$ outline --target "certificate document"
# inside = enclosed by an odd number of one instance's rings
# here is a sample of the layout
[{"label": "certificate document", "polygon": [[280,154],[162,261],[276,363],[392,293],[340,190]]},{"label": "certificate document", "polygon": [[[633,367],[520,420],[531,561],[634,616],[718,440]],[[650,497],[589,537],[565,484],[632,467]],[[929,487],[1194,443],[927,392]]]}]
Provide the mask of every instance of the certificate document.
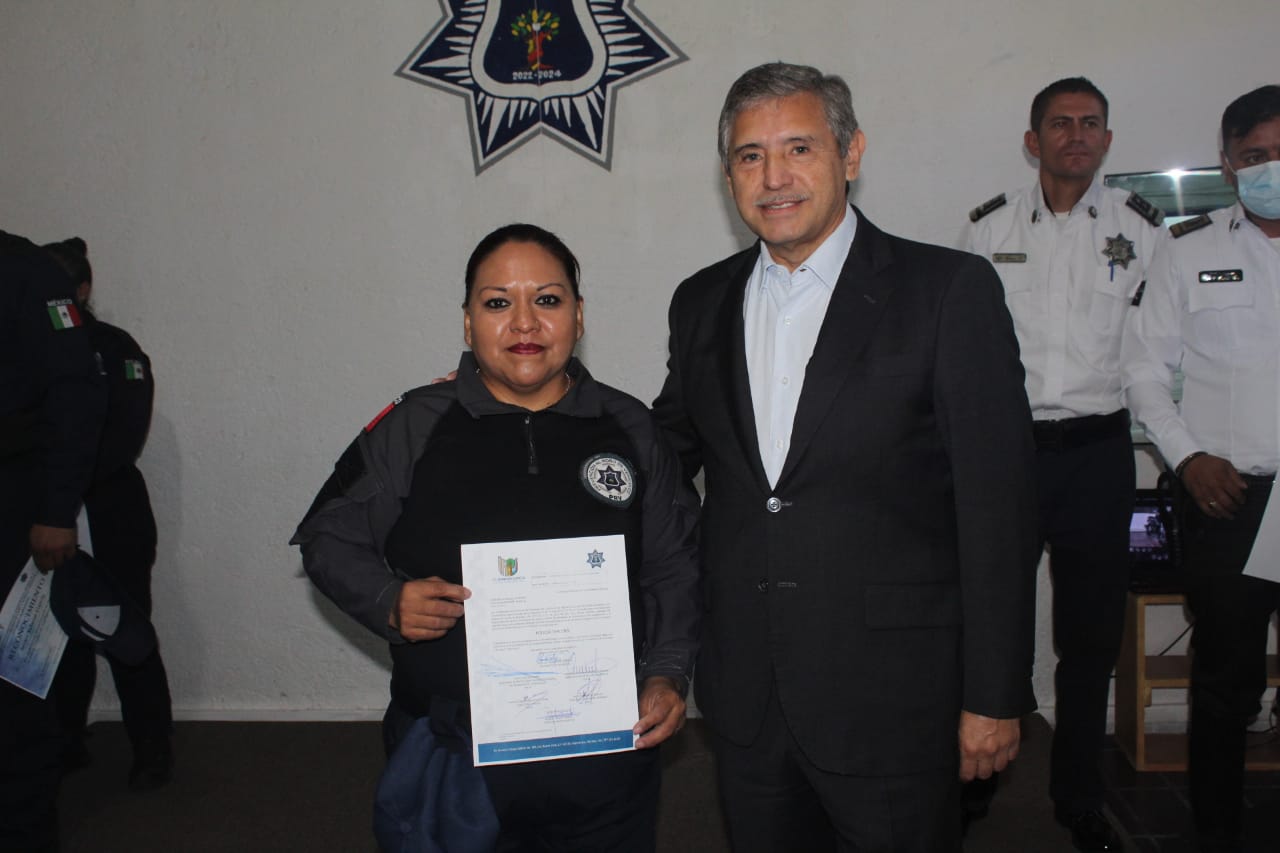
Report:
[{"label": "certificate document", "polygon": [[638,712],[624,536],[606,536],[461,545],[463,582],[473,593],[465,605],[474,759],[476,765],[512,763],[632,750]]},{"label": "certificate document", "polygon": [[30,558],[10,590],[0,610],[0,678],[42,699],[46,698],[68,640],[50,610],[49,601],[52,573],[41,573]]},{"label": "certificate document", "polygon": [[[42,699],[46,698],[64,651],[68,638],[51,612],[49,602],[53,573],[40,573],[33,560],[29,559],[0,606],[0,678]],[[92,555],[93,550],[86,512],[82,506],[77,520],[78,548]]]},{"label": "certificate document", "polygon": [[1273,582],[1280,582],[1280,500],[1268,500],[1260,524],[1259,530],[1242,573]]}]

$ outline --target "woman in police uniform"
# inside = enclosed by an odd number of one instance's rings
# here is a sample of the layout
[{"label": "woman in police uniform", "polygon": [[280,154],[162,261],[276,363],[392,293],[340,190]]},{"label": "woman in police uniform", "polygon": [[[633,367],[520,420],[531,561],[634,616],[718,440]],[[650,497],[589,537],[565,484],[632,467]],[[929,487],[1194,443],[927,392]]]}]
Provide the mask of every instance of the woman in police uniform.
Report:
[{"label": "woman in police uniform", "polygon": [[[676,457],[663,443],[645,405],[595,380],[572,353],[584,329],[577,260],[556,236],[534,225],[502,227],[481,240],[467,264],[463,325],[467,345],[454,381],[421,387],[402,395],[374,419],[345,452],[292,540],[301,545],[306,571],[318,587],[345,611],[390,642],[393,662],[391,701],[383,727],[389,752],[415,719],[428,715],[435,699],[465,706],[469,696],[463,614],[470,592],[461,585],[460,544],[615,534],[625,536],[639,699],[636,751],[481,768],[502,830],[497,849],[528,850],[596,849],[650,851],[654,848],[659,769],[655,747],[683,725],[686,688],[695,650],[697,569],[693,541],[694,499],[682,484]],[[618,483],[585,476],[586,467],[605,457],[620,476]]]}]

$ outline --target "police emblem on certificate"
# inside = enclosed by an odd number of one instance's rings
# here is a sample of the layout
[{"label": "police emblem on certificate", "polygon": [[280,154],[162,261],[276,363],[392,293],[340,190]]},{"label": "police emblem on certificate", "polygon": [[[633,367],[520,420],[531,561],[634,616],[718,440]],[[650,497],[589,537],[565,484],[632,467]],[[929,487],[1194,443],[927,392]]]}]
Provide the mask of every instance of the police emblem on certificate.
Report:
[{"label": "police emblem on certificate", "polygon": [[473,592],[465,607],[474,761],[477,766],[565,758],[635,749],[632,727],[639,718],[624,539],[622,535],[461,545],[463,583]]}]

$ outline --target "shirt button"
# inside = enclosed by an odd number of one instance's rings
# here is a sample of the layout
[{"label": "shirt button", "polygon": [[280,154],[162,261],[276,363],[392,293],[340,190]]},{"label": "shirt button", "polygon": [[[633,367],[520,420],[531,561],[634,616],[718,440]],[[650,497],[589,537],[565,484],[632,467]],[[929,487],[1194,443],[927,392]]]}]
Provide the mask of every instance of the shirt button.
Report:
[{"label": "shirt button", "polygon": [[760,579],[756,586],[757,590],[761,593],[767,593],[769,588],[769,581],[766,579]]},{"label": "shirt button", "polygon": [[784,448],[784,442],[781,440],[777,440],[775,443],[775,448],[780,450]]},{"label": "shirt button", "polygon": [[780,499],[776,497],[770,497],[766,502],[766,509],[773,514],[779,512],[782,507],[782,503]]},{"label": "shirt button", "polygon": [[785,386],[789,385],[789,377],[784,376],[780,378],[781,385]]},{"label": "shirt button", "polygon": [[789,327],[792,323],[792,318],[789,316],[784,318],[784,324]]}]

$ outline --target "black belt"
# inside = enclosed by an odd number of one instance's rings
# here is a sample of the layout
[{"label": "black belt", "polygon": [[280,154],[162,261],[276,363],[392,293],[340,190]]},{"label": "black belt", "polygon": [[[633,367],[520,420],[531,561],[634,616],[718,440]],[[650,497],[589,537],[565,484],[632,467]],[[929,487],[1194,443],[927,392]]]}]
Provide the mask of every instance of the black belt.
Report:
[{"label": "black belt", "polygon": [[1128,433],[1130,424],[1129,412],[1122,409],[1105,415],[1093,415],[1066,419],[1033,421],[1033,431],[1037,450],[1066,450],[1076,448]]}]

